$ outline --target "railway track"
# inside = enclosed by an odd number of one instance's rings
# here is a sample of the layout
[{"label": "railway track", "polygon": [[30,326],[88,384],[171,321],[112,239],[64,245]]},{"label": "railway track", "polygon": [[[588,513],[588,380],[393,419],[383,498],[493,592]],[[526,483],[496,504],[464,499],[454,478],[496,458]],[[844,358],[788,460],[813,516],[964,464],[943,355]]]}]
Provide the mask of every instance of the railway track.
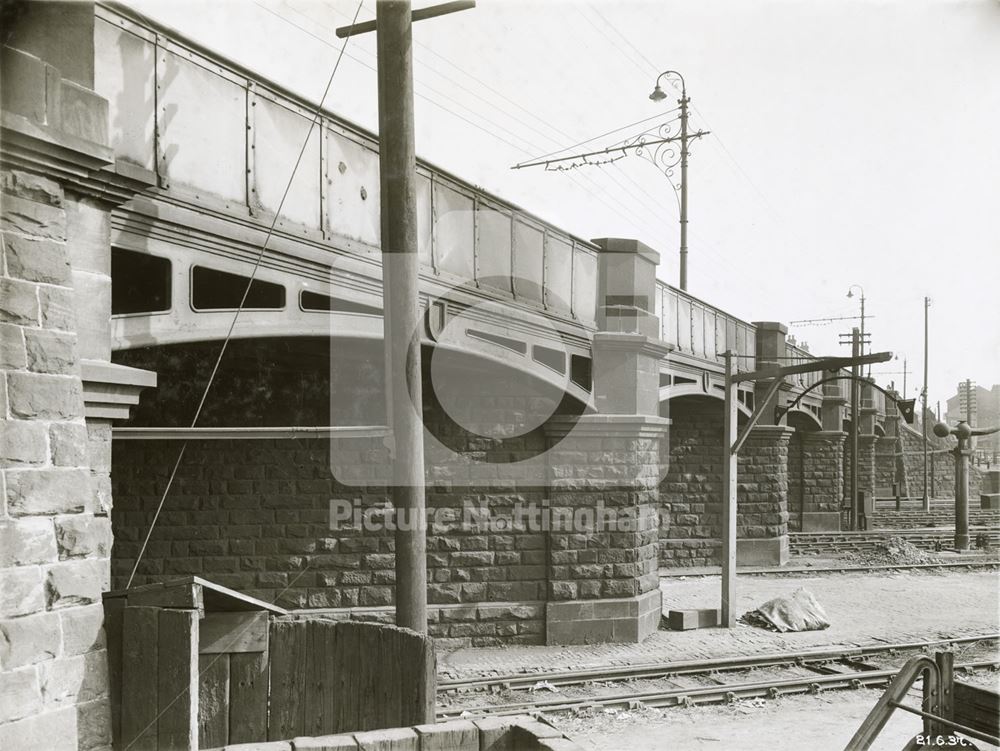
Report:
[{"label": "railway track", "polygon": [[[865,572],[936,569],[987,569],[1000,567],[1000,559],[984,561],[957,561],[916,564],[857,565],[800,567],[789,567],[741,570],[737,571],[739,576],[776,576],[806,574],[814,575],[838,573]],[[688,572],[683,569],[661,569],[660,578],[687,578],[720,575],[721,569],[692,571]]]},{"label": "railway track", "polygon": [[[571,671],[484,677],[443,681],[439,683],[439,704],[458,697],[462,693],[490,694],[505,693],[503,702],[472,705],[462,702],[439,708],[439,720],[462,716],[521,714],[529,712],[560,712],[590,708],[672,707],[706,703],[719,703],[749,698],[774,698],[784,695],[887,685],[898,670],[897,666],[888,667],[869,664],[873,660],[905,660],[905,653],[956,647],[985,646],[1000,639],[1000,634],[986,634],[955,639],[895,644],[877,644],[845,649],[841,648],[759,656],[673,662]],[[511,692],[526,692],[542,684],[548,691],[579,687],[581,696],[528,694],[529,699],[506,701]],[[990,657],[957,664],[956,671],[998,667],[1000,661],[994,653]],[[754,670],[780,673],[761,680],[739,680],[748,676],[733,675]],[[616,688],[620,682],[626,690],[615,693],[587,691],[587,687]],[[660,682],[654,686],[633,685],[643,681]],[[677,679],[688,680],[688,685],[678,685]]]}]

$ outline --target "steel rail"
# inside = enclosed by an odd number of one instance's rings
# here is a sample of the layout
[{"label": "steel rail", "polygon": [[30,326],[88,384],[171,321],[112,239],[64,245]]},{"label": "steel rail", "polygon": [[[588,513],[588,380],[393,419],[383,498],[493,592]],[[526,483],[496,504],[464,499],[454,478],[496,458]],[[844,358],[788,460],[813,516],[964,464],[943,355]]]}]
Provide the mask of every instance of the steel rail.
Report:
[{"label": "steel rail", "polygon": [[[853,566],[802,568],[779,568],[755,570],[739,571],[739,576],[779,576],[805,573],[810,574],[890,571],[897,570],[950,568],[994,568],[1000,566],[1000,560],[985,561],[951,562],[916,564],[863,565]],[[660,577],[674,579],[703,577],[720,575],[720,571],[711,571],[696,573],[686,573],[682,571],[677,573],[665,573],[661,570]]]},{"label": "steel rail", "polygon": [[1000,632],[921,642],[890,644],[877,643],[853,647],[840,647],[763,655],[746,656],[742,655],[704,660],[692,660],[652,663],[578,670],[511,674],[500,676],[482,676],[438,681],[438,693],[496,688],[509,689],[527,689],[544,680],[554,686],[576,685],[594,681],[619,681],[687,674],[718,672],[793,665],[809,662],[828,662],[850,658],[869,657],[898,652],[922,650],[938,647],[1000,640]]},{"label": "steel rail", "polygon": [[[607,696],[587,697],[572,700],[554,699],[467,708],[458,707],[439,710],[437,714],[439,720],[462,716],[478,716],[522,714],[533,711],[561,712],[588,707],[605,707],[624,706],[631,709],[640,703],[648,707],[668,707],[727,702],[750,698],[776,698],[783,695],[811,693],[835,689],[852,689],[886,685],[898,674],[899,668],[880,670],[868,670],[849,673],[798,677],[787,679],[697,687],[684,687],[665,691],[637,692]],[[964,670],[999,666],[1000,661],[992,659],[954,665],[956,670]]]}]

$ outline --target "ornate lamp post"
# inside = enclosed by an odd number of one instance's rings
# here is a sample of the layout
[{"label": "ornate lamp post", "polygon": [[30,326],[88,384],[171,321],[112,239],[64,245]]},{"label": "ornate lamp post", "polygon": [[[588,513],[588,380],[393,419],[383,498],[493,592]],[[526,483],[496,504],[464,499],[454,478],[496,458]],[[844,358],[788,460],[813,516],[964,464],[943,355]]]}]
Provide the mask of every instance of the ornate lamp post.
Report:
[{"label": "ornate lamp post", "polygon": [[679,83],[681,97],[678,101],[680,108],[680,184],[679,188],[680,198],[680,248],[679,271],[679,286],[681,290],[687,291],[687,183],[688,141],[699,136],[688,136],[688,107],[689,99],[686,93],[686,85],[683,77],[678,71],[668,70],[659,75],[649,99],[656,102],[666,99],[667,95],[660,86],[660,82],[666,77],[671,84]]}]

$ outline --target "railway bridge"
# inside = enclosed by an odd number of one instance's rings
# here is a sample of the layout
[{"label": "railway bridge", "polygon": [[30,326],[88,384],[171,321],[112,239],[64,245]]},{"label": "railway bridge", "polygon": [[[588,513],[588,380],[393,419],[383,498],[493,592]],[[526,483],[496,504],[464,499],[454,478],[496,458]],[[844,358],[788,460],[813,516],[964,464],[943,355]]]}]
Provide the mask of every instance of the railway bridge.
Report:
[{"label": "railway bridge", "polygon": [[[4,324],[11,337],[5,396],[13,420],[26,437],[5,482],[13,534],[87,542],[60,557],[96,570],[99,588],[124,584],[134,568],[181,444],[189,446],[135,575],[136,585],[192,573],[289,607],[319,609],[342,616],[392,607],[392,531],[369,528],[385,509],[390,438],[382,397],[382,301],[377,136],[130,11],[109,3],[39,6],[6,48],[4,97]],[[639,640],[659,623],[658,567],[706,565],[719,559],[723,354],[735,353],[741,370],[810,358],[777,322],[749,322],[656,279],[659,253],[631,239],[582,239],[427,162],[419,162],[417,202],[425,358],[429,589],[435,636],[468,643]],[[802,395],[820,376],[788,378],[741,454],[739,556],[746,562],[783,564],[790,530],[840,530],[844,495],[846,399],[836,382]],[[879,440],[896,440],[899,419],[873,387],[862,398],[862,488],[885,482],[875,452]],[[517,514],[524,507],[554,512],[615,510],[635,523],[628,532],[538,527]],[[223,339],[231,340],[196,427],[190,424]],[[738,410],[749,416],[768,384],[740,390]],[[251,277],[245,306],[233,320]]]}]

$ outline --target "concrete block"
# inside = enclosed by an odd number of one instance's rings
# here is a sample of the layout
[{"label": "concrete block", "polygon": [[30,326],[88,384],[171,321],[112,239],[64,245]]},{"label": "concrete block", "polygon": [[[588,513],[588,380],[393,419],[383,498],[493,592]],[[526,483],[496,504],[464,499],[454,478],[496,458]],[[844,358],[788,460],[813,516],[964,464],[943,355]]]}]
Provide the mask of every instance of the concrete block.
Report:
[{"label": "concrete block", "polygon": [[355,733],[355,738],[357,742],[359,751],[420,751],[419,738],[416,732],[410,728],[391,728],[387,729]]},{"label": "concrete block", "polygon": [[668,627],[672,630],[680,631],[719,626],[721,615],[719,609],[694,609],[692,610],[670,610],[667,615]]},{"label": "concrete block", "polygon": [[353,735],[339,734],[341,735],[329,735],[310,737],[298,737],[292,740],[293,751],[357,751],[358,745]]},{"label": "concrete block", "polygon": [[479,733],[479,751],[515,751],[512,729],[512,719],[500,717],[488,717],[472,721]]},{"label": "concrete block", "polygon": [[983,493],[980,497],[980,507],[983,509],[1000,509],[1000,493]]},{"label": "concrete block", "polygon": [[839,512],[803,512],[801,516],[802,522],[801,532],[825,532],[829,531],[840,532],[841,517]]},{"label": "concrete block", "polygon": [[292,743],[288,741],[270,741],[268,742],[258,742],[235,744],[231,744],[224,747],[225,751],[293,751]]},{"label": "concrete block", "polygon": [[545,723],[526,717],[517,717],[512,726],[511,733],[515,749],[528,748],[537,748],[540,741],[548,739],[560,739],[564,737],[562,732]]},{"label": "concrete block", "polygon": [[788,562],[789,556],[789,546],[787,534],[779,537],[767,538],[746,538],[737,540],[737,561],[739,565],[774,566],[781,566]]},{"label": "concrete block", "polygon": [[583,751],[582,747],[577,744],[573,741],[564,737],[562,738],[548,738],[539,741],[535,747],[539,751]]},{"label": "concrete block", "polygon": [[480,746],[478,729],[473,723],[465,720],[454,720],[449,722],[421,725],[414,727],[419,739],[419,751],[479,751]]}]

